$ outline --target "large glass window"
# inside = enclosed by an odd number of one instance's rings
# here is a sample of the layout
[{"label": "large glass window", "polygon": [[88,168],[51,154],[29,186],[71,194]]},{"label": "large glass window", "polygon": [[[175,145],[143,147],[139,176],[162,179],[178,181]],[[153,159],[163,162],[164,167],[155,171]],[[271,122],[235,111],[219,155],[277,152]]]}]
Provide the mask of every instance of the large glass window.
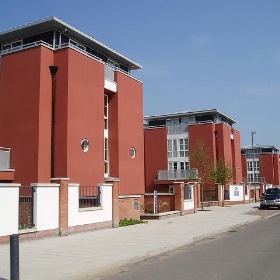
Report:
[{"label": "large glass window", "polygon": [[108,95],[104,95],[104,129],[108,129]]},{"label": "large glass window", "polygon": [[175,140],[168,140],[168,156],[169,158],[178,157],[178,148],[177,139],[173,139]]},{"label": "large glass window", "polygon": [[109,174],[109,160],[108,145],[108,139],[106,138],[104,138],[104,172],[106,176]]},{"label": "large glass window", "polygon": [[188,156],[188,152],[189,148],[188,147],[188,139],[179,139],[179,156],[182,157],[186,157]]},{"label": "large glass window", "polygon": [[253,171],[253,162],[252,161],[248,161],[247,163],[247,167],[248,171]]},{"label": "large glass window", "polygon": [[168,140],[168,158],[172,158],[177,157],[185,158],[189,156],[189,148],[188,139],[186,138],[184,139],[178,139]]}]

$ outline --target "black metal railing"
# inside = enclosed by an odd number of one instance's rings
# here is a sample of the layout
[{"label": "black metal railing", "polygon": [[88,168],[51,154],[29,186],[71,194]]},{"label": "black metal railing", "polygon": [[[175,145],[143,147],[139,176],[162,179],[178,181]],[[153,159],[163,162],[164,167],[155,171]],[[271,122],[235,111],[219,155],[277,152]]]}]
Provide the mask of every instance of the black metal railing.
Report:
[{"label": "black metal railing", "polygon": [[79,208],[86,208],[93,207],[97,207],[101,206],[101,190],[100,186],[80,186],[79,189]]},{"label": "black metal railing", "polygon": [[215,188],[211,189],[204,189],[203,192],[203,200],[206,201],[218,201],[218,190],[217,188],[213,189]]},{"label": "black metal railing", "polygon": [[31,228],[35,226],[33,220],[33,209],[34,195],[34,191],[33,187],[29,186],[23,186],[19,187],[19,229],[22,229]]}]

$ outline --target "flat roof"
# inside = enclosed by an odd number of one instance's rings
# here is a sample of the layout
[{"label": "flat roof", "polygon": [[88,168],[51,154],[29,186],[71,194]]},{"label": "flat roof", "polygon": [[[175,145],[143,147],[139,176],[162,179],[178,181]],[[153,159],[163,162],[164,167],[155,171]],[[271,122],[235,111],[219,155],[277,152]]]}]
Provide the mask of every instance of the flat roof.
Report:
[{"label": "flat roof", "polygon": [[[276,147],[272,145],[267,145],[255,144],[253,145],[254,149],[258,148],[256,149],[272,149],[278,151],[279,151],[277,147],[276,149]],[[252,145],[245,145],[247,146],[242,146],[241,149],[242,150],[252,149]]]},{"label": "flat roof", "polygon": [[205,109],[207,110],[190,111],[186,111],[170,113],[157,115],[146,116],[145,115],[144,120],[155,120],[172,118],[181,117],[185,117],[200,116],[210,114],[216,114],[222,117],[232,124],[236,123],[236,121],[225,114],[221,112],[216,109]]},{"label": "flat roof", "polygon": [[141,65],[135,62],[111,48],[75,28],[59,19],[55,17],[50,17],[45,19],[36,21],[26,24],[22,25],[0,32],[0,44],[12,42],[20,39],[50,31],[55,30],[61,32],[66,35],[89,47],[94,49],[97,51],[121,64],[128,67],[133,70],[142,69]]}]

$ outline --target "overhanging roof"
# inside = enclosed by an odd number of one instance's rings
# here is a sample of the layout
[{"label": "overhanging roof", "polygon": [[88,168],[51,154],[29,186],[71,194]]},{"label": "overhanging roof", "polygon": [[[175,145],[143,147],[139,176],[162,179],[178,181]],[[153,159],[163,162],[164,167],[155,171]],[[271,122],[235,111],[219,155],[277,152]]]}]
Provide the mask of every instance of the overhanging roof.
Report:
[{"label": "overhanging roof", "polygon": [[171,113],[157,115],[145,116],[144,119],[148,121],[153,120],[166,119],[171,118],[184,117],[201,116],[209,114],[218,115],[225,119],[230,123],[232,124],[236,123],[236,121],[228,116],[221,112],[216,109],[208,109],[206,110],[190,111],[186,111]]},{"label": "overhanging roof", "polygon": [[[279,151],[278,148],[274,147],[276,146],[268,145],[255,144],[253,145],[254,149],[273,149],[271,150]],[[241,150],[250,150],[252,149],[252,145],[245,145],[247,146],[243,146],[242,145]]]},{"label": "overhanging roof", "polygon": [[51,17],[38,21],[37,21],[26,24],[0,32],[0,44],[12,42],[23,38],[54,30],[61,32],[66,35],[89,47],[94,49],[99,52],[128,67],[133,70],[140,69],[143,67],[141,65],[133,61],[109,47],[75,28],[59,19],[55,17]]}]

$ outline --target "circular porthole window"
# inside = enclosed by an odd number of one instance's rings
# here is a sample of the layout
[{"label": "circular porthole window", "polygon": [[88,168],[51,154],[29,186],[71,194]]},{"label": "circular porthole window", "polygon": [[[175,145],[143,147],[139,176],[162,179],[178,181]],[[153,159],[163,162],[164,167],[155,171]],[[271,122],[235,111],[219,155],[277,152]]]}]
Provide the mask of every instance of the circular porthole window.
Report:
[{"label": "circular porthole window", "polygon": [[81,141],[81,147],[83,151],[84,152],[88,152],[89,148],[89,140],[85,138]]},{"label": "circular porthole window", "polygon": [[136,150],[133,146],[130,150],[130,152],[131,158],[135,158],[136,154]]}]

